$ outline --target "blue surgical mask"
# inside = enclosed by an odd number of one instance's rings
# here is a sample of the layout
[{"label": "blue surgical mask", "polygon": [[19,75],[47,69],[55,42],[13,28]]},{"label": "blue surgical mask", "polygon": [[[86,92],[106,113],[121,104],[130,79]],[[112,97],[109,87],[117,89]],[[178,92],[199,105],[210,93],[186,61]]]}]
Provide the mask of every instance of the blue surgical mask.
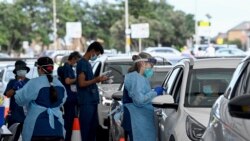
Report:
[{"label": "blue surgical mask", "polygon": [[95,61],[97,59],[97,55],[96,54],[90,58],[91,61]]},{"label": "blue surgical mask", "polygon": [[153,76],[153,72],[154,73],[152,68],[146,68],[144,71],[144,76],[147,78],[149,78]]},{"label": "blue surgical mask", "polygon": [[203,91],[206,96],[208,96],[212,95],[213,91],[211,85],[204,85],[203,87]]}]

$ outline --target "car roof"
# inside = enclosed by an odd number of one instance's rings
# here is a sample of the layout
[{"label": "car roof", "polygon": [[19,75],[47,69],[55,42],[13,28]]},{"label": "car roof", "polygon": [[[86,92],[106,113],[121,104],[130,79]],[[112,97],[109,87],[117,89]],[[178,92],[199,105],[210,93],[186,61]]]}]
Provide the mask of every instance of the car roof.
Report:
[{"label": "car roof", "polygon": [[205,59],[198,59],[194,61],[193,69],[197,69],[210,68],[236,68],[239,63],[241,62],[242,58],[209,58]]},{"label": "car roof", "polygon": [[169,71],[174,67],[170,65],[154,65],[153,70],[158,72],[162,72]]}]

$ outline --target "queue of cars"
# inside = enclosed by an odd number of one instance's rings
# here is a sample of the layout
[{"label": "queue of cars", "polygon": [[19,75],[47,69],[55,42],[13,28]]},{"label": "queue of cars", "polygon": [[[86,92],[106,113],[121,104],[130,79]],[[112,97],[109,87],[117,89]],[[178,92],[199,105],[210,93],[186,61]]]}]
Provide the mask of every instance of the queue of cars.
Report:
[{"label": "queue of cars", "polygon": [[[157,57],[158,64],[154,66],[154,75],[150,81],[152,87],[162,85],[166,90],[165,94],[157,97],[153,99],[152,103],[155,108],[155,115],[158,138],[157,139],[161,141],[203,140],[205,141],[228,140],[247,141],[248,137],[250,121],[250,108],[249,97],[250,90],[248,87],[250,79],[249,73],[250,71],[250,57],[244,59],[240,57],[232,58],[215,58],[193,59],[179,59],[176,64],[168,60],[164,57]],[[100,103],[98,107],[99,124],[101,128],[108,131],[108,139],[111,141],[123,140],[125,137],[121,126],[122,102],[121,102],[123,87],[123,78],[129,68],[133,63],[131,55],[119,55],[102,56],[95,61],[91,62],[94,75],[98,76],[104,73],[109,72],[112,81],[103,82],[98,84],[100,95]],[[0,64],[0,92],[2,94],[10,78],[14,78],[13,72],[15,59]],[[27,76],[31,78],[38,76],[36,67],[34,65],[35,59],[26,59],[26,63],[32,69]],[[55,69],[54,75],[57,74]]]},{"label": "queue of cars", "polygon": [[[250,58],[246,59],[238,66],[243,58],[241,57],[231,58],[207,58],[195,60],[191,59],[184,59],[170,68],[169,73],[165,73],[165,79],[161,85],[167,90],[163,96],[159,96],[153,99],[152,103],[155,108],[156,127],[158,128],[158,140],[167,141],[178,141],[189,140],[193,141],[200,140],[210,141],[225,140],[238,140],[243,141],[248,140],[248,135],[249,131],[247,125],[249,125],[250,109],[250,104],[246,98],[250,98],[248,94],[250,89],[247,87],[249,79],[249,66]],[[122,96],[123,85],[120,85],[119,90],[112,95],[112,100],[110,112],[110,129],[109,136],[111,141],[123,140],[125,138],[121,125],[122,115],[122,104],[121,100]],[[235,86],[237,90],[233,90]],[[232,100],[228,100],[230,97]]]},{"label": "queue of cars", "polygon": [[165,80],[162,85],[166,90],[165,94],[157,97],[152,100],[153,107],[160,108],[155,111],[155,118],[157,122],[158,132],[158,140],[163,141],[185,141],[189,140],[193,141],[200,140],[205,130],[208,123],[210,110],[213,104],[218,97],[223,94],[226,88],[230,81],[234,71],[241,59],[242,58],[225,59],[227,58],[212,58],[208,59],[203,59],[195,60],[185,59],[176,64]]}]

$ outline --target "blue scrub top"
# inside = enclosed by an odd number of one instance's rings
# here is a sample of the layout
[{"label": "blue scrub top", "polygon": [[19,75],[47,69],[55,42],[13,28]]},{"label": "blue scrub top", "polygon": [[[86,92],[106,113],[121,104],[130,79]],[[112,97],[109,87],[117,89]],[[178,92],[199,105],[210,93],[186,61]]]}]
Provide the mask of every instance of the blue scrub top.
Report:
[{"label": "blue scrub top", "polygon": [[[97,85],[95,84],[90,85],[86,87],[79,87],[78,83],[77,85],[77,89],[78,103],[81,104],[98,104],[99,102],[99,94]],[[77,69],[77,79],[81,72],[85,74],[85,78],[87,81],[90,80],[94,79],[94,77],[91,64],[90,65],[89,61],[83,58],[82,58],[78,61],[76,71]]]},{"label": "blue scrub top", "polygon": [[67,78],[74,79],[76,78],[74,71],[71,65],[67,63],[65,63],[63,67],[63,79],[62,83],[66,89],[67,93],[67,98],[66,102],[69,103],[67,102],[72,103],[76,103],[77,101],[77,93],[72,91],[71,89],[71,85],[76,85],[76,82],[75,84],[71,84],[69,85],[65,83],[65,79]]},{"label": "blue scrub top", "polygon": [[[15,94],[10,98],[10,108],[9,106],[11,113],[10,121],[11,120],[12,120],[16,122],[23,122],[25,118],[25,116],[24,111],[22,106],[18,106],[18,104],[16,102],[14,97],[13,97]],[[6,89],[5,90],[4,95],[6,96],[7,91],[8,91],[13,88],[14,84],[19,81],[16,79],[11,79],[7,85]],[[27,78],[25,79],[24,80],[25,84],[30,80]]]}]

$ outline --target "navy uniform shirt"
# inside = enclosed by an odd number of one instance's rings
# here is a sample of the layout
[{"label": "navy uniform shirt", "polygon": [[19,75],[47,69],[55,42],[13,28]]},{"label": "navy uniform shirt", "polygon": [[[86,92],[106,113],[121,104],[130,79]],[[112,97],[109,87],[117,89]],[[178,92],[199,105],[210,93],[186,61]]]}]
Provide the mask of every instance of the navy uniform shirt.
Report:
[{"label": "navy uniform shirt", "polygon": [[[79,87],[78,83],[77,85],[77,92],[78,100],[79,104],[98,104],[99,102],[99,95],[98,88],[96,84],[92,84],[88,86],[84,87]],[[81,75],[80,74],[80,73],[84,73],[85,77],[85,80],[90,80],[94,79],[94,77],[91,64],[90,65],[89,61],[83,58],[82,58],[78,61],[76,71],[77,69],[77,76]]]},{"label": "navy uniform shirt", "polygon": [[75,103],[77,102],[77,95],[76,91],[72,91],[74,86],[76,86],[76,83],[72,84],[69,84],[69,85],[65,83],[65,80],[66,78],[75,79],[76,77],[73,69],[72,66],[67,63],[65,63],[63,67],[63,79],[62,83],[66,89],[67,93],[67,97],[68,95],[66,102]]},{"label": "navy uniform shirt", "polygon": [[[9,106],[11,113],[10,121],[11,120],[12,120],[16,122],[23,122],[25,118],[25,116],[24,112],[23,107],[17,105],[16,101],[15,103],[15,99],[14,97],[10,97],[10,108]],[[11,79],[7,85],[6,89],[5,90],[4,95],[6,96],[7,91],[8,91],[13,88],[14,84],[19,80],[15,79]],[[26,78],[27,79],[24,79],[25,84],[30,80]]]}]

